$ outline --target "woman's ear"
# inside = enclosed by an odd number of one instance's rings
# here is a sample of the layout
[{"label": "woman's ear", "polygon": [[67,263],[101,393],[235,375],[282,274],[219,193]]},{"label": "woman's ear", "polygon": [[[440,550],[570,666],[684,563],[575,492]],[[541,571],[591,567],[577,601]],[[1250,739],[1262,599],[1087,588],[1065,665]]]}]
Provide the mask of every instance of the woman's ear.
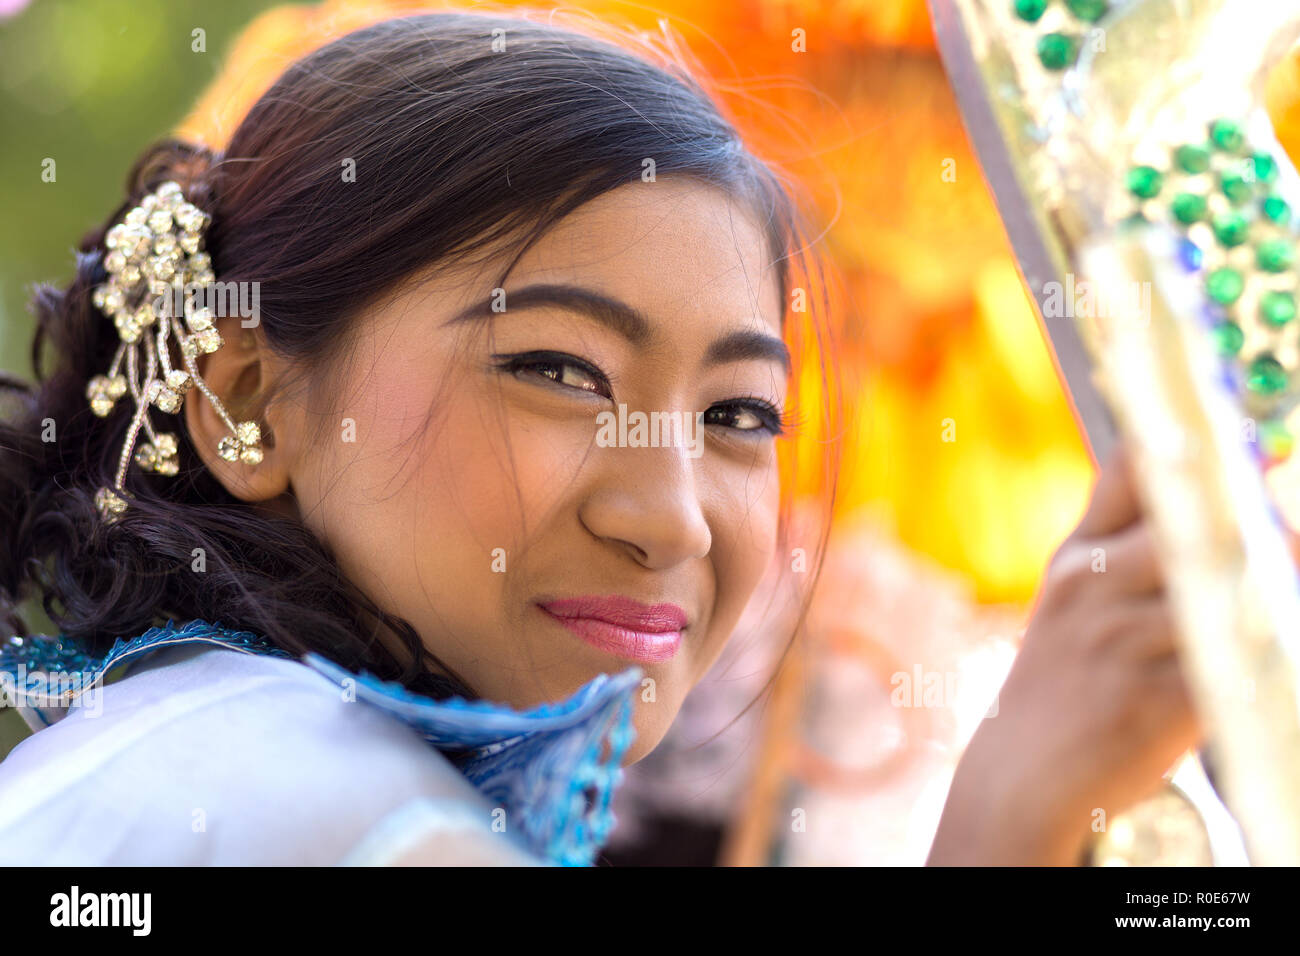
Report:
[{"label": "woman's ear", "polygon": [[243,328],[239,316],[213,320],[224,342],[215,352],[195,358],[201,375],[234,422],[253,421],[260,425],[263,460],[254,465],[222,458],[217,451],[220,441],[232,431],[197,385],[185,397],[183,413],[190,436],[204,464],[232,495],[246,502],[265,502],[280,498],[291,490],[292,442],[284,440],[292,433],[278,407],[268,405],[267,399],[283,369],[255,328]]}]

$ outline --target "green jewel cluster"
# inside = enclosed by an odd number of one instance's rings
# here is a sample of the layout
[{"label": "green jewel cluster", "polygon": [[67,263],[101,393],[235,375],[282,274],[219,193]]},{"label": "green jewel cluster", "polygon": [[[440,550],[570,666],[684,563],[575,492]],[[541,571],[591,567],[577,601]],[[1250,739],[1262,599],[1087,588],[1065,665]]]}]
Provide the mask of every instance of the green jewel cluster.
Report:
[{"label": "green jewel cluster", "polygon": [[[1281,401],[1291,390],[1297,345],[1281,336],[1295,336],[1297,309],[1296,240],[1289,203],[1273,191],[1278,175],[1278,162],[1270,153],[1252,149],[1240,124],[1222,117],[1207,124],[1205,140],[1177,145],[1164,165],[1134,165],[1128,169],[1124,186],[1140,207],[1130,221],[1165,220],[1181,230],[1186,238],[1182,250],[1193,259],[1183,263],[1190,268],[1203,268],[1205,293],[1221,315],[1213,329],[1213,340],[1221,355],[1242,362],[1245,386],[1255,406],[1268,411],[1269,419],[1260,424],[1258,437],[1267,458],[1274,459],[1289,455],[1293,439],[1286,427],[1273,416],[1281,412]],[[1286,354],[1288,365],[1278,358]]]},{"label": "green jewel cluster", "polygon": [[[1085,29],[1058,29],[1043,33],[1038,39],[1036,49],[1039,61],[1044,68],[1051,71],[1061,71],[1071,65],[1076,59],[1086,33]],[[1075,23],[1090,24],[1100,20],[1111,8],[1110,0],[1057,0]],[[1037,24],[1052,5],[1053,0],[1011,0],[1014,15],[1024,22]]]}]

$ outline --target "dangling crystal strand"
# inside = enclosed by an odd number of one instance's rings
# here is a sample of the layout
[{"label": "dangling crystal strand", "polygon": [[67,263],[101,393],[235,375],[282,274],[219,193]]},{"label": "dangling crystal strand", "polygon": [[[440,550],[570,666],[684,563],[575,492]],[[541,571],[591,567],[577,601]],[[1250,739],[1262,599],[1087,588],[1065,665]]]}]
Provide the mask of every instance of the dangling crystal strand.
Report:
[{"label": "dangling crystal strand", "polygon": [[237,426],[236,433],[237,437],[241,444],[246,445],[254,445],[259,444],[261,440],[260,429],[256,423],[251,421],[243,421]]},{"label": "dangling crystal strand", "polygon": [[152,447],[155,457],[151,467],[157,473],[170,477],[176,475],[179,470],[179,462],[177,456],[178,443],[174,434],[170,433],[159,433],[155,437]]},{"label": "dangling crystal strand", "polygon": [[200,351],[209,354],[218,350],[224,343],[222,338],[216,328],[211,327],[196,333],[193,337]]},{"label": "dangling crystal strand", "polygon": [[107,522],[111,523],[127,509],[127,502],[110,488],[102,487],[95,494],[94,501],[97,509]]},{"label": "dangling crystal strand", "polygon": [[133,459],[143,468],[147,470],[154,470],[160,457],[152,444],[148,443],[144,443],[137,448]]},{"label": "dangling crystal strand", "polygon": [[186,315],[186,323],[191,332],[198,333],[206,330],[212,328],[212,322],[213,316],[210,310],[204,307],[196,309]]},{"label": "dangling crystal strand", "polygon": [[182,396],[192,387],[193,381],[189,372],[177,369],[171,369],[166,375],[165,380],[168,387]]},{"label": "dangling crystal strand", "polygon": [[170,388],[161,380],[154,379],[146,386],[145,397],[147,402],[154,405],[165,413],[173,414],[177,412],[181,405],[181,397],[177,392]]},{"label": "dangling crystal strand", "polygon": [[[186,301],[184,329],[168,299],[160,313],[153,311],[156,303],[143,298],[167,295],[175,284],[209,286],[215,279],[210,255],[203,250],[203,235],[211,216],[187,201],[178,183],[168,180],[146,195],[104,234],[104,264],[110,278],[92,290],[92,303],[115,323],[121,342],[109,375],[95,376],[88,384],[86,394],[95,415],[108,416],[116,400],[130,390],[138,405],[120,455],[116,487],[120,488],[126,467],[132,459],[144,469],[172,477],[179,472],[178,443],[173,433],[155,433],[147,411],[151,405],[166,413],[179,413],[188,390],[199,387],[234,434],[220,440],[217,453],[226,461],[256,464],[263,460],[260,430],[254,422],[233,423],[214,393],[201,381],[195,361],[199,355],[214,353],[224,344],[211,312]],[[126,509],[126,498],[112,488],[101,488],[96,495],[96,506],[109,521]],[[168,335],[174,332],[187,369],[172,368]],[[152,439],[131,453],[142,425]],[[140,381],[137,357],[148,359],[148,370]],[[123,353],[128,357],[129,375],[120,375],[119,366]],[[156,327],[158,335],[143,335]]]},{"label": "dangling crystal strand", "polygon": [[243,421],[237,426],[236,435],[241,446],[240,459],[244,464],[255,465],[260,463],[263,459],[260,429],[256,423],[251,421]]},{"label": "dangling crystal strand", "polygon": [[218,445],[218,453],[221,458],[232,463],[240,462],[251,465],[255,465],[261,462],[264,456],[261,446],[260,427],[254,422],[246,421],[236,424],[235,435],[222,438]]},{"label": "dangling crystal strand", "polygon": [[177,455],[178,449],[178,441],[174,433],[159,433],[154,442],[155,446],[163,457],[173,457]]}]

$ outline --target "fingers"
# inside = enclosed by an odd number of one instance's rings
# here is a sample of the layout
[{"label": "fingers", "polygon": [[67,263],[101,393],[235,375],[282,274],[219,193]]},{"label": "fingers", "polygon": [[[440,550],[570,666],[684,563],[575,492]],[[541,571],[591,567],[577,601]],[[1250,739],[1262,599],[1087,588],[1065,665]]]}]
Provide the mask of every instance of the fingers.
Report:
[{"label": "fingers", "polygon": [[1194,698],[1179,660],[1172,656],[1160,660],[1153,665],[1150,676],[1152,691],[1163,698],[1165,704],[1163,722],[1164,730],[1175,738],[1173,749],[1179,751],[1195,746],[1204,736],[1204,729]]},{"label": "fingers", "polygon": [[1165,580],[1159,557],[1154,530],[1149,522],[1132,524],[1115,535],[1092,542],[1093,566],[1104,569],[1117,593],[1128,596],[1152,595],[1163,590]]},{"label": "fingers", "polygon": [[1162,593],[1165,581],[1158,554],[1154,531],[1147,522],[1138,522],[1113,535],[1090,539],[1073,538],[1066,541],[1054,557],[1048,573],[1053,584],[1072,594],[1092,596],[1084,599],[1104,603],[1116,599],[1146,597]]},{"label": "fingers", "polygon": [[1122,656],[1130,660],[1146,662],[1162,668],[1170,664],[1177,665],[1177,635],[1175,618],[1168,602],[1161,598],[1154,597],[1124,602],[1112,612],[1109,640]]},{"label": "fingers", "polygon": [[1150,677],[1154,687],[1182,699],[1191,707],[1192,700],[1181,661],[1176,655],[1169,654],[1153,660],[1150,672]]},{"label": "fingers", "polygon": [[1101,537],[1120,531],[1138,520],[1141,514],[1141,502],[1139,498],[1133,473],[1132,457],[1125,444],[1118,444],[1110,459],[1103,467],[1096,485],[1088,508],[1075,533],[1082,537]]}]

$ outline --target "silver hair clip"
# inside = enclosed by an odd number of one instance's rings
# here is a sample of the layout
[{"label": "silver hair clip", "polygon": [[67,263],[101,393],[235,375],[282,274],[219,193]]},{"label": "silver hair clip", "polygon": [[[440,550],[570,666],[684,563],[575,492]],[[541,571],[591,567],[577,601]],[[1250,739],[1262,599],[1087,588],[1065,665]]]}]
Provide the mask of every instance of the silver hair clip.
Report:
[{"label": "silver hair clip", "polygon": [[[202,241],[211,216],[186,201],[178,184],[169,180],[147,195],[106,233],[104,264],[110,279],[93,290],[93,304],[113,320],[121,340],[108,373],[91,378],[85,394],[95,415],[105,418],[128,389],[137,403],[119,459],[114,485],[97,490],[94,501],[103,518],[110,523],[127,508],[128,493],[123,484],[133,449],[135,462],[145,470],[172,477],[178,472],[176,434],[156,431],[149,415],[151,405],[166,414],[179,414],[187,391],[197,386],[232,433],[218,443],[218,454],[227,461],[256,465],[263,459],[260,428],[254,421],[235,422],[198,372],[196,357],[217,351],[223,344],[210,309],[200,304],[216,279]],[[174,367],[169,340],[174,334],[184,368]],[[184,327],[174,312],[173,303],[183,297]],[[141,427],[148,433],[149,441],[134,448]]]}]

